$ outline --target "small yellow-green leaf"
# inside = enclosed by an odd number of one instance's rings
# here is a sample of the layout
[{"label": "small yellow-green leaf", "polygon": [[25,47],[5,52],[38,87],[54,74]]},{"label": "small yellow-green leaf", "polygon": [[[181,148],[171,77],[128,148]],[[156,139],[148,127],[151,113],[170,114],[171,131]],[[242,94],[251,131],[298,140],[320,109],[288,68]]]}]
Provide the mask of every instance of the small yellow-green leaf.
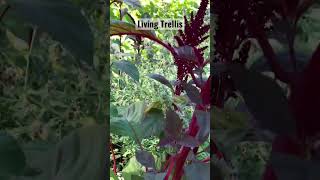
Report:
[{"label": "small yellow-green leaf", "polygon": [[6,35],[9,41],[14,48],[20,51],[24,51],[28,50],[29,46],[28,43],[23,40],[19,38],[11,32],[8,30],[6,30]]}]

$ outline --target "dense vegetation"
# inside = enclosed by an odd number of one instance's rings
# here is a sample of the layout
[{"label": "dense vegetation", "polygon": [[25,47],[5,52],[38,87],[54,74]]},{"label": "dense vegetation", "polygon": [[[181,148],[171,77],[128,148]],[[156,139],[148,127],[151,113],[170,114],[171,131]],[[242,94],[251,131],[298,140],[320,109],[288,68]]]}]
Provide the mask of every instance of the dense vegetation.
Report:
[{"label": "dense vegetation", "polygon": [[[185,168],[190,168],[189,173],[194,173],[198,168],[202,168],[204,178],[209,178],[209,164],[206,159],[209,154],[209,125],[202,129],[203,136],[201,140],[201,147],[198,140],[185,132],[194,116],[193,112],[196,104],[200,97],[198,90],[191,81],[183,80],[180,76],[184,76],[178,59],[182,57],[184,53],[193,53],[192,48],[198,46],[189,44],[198,37],[189,36],[189,40],[183,39],[186,45],[178,44],[176,40],[180,38],[177,31],[169,30],[141,31],[134,29],[134,22],[139,18],[147,17],[158,18],[184,18],[184,15],[193,22],[193,28],[203,26],[202,34],[198,38],[206,36],[209,29],[209,18],[208,1],[203,2],[190,0],[177,2],[149,1],[142,1],[138,4],[132,4],[132,1],[117,1],[111,5],[111,60],[112,72],[111,111],[110,130],[112,134],[112,143],[110,156],[112,171],[125,179],[139,178],[178,179],[182,176],[179,167],[172,171],[173,164],[179,158],[179,148],[184,146],[188,148],[198,146],[199,152],[193,157],[188,157],[188,162],[194,162]],[[209,64],[199,65],[199,77],[203,78],[200,83],[206,84],[209,72]],[[181,95],[179,87],[173,83],[183,83],[191,90]],[[197,55],[201,59],[208,59],[209,47],[202,49],[203,55]],[[199,49],[209,45],[209,40],[208,36],[202,40]],[[172,48],[161,46],[167,43],[173,45],[182,54],[177,55]],[[205,123],[209,123],[207,112],[200,115]],[[190,14],[193,10],[196,20],[191,19]],[[180,159],[182,166],[185,160]],[[162,13],[163,9],[167,9],[166,13]],[[128,34],[119,37],[118,34]],[[200,24],[194,24],[197,20]],[[198,11],[199,5],[202,10]]]},{"label": "dense vegetation", "polygon": [[107,9],[106,4],[99,1],[91,1],[75,0],[71,1],[63,0],[58,1],[40,0],[21,1],[17,0],[7,0],[1,1],[0,12],[1,16],[0,35],[0,157],[0,179],[64,179],[68,180],[91,179],[101,179],[106,178],[104,172],[106,164],[105,154],[106,140],[106,129],[104,125],[108,112],[107,96],[108,68],[107,64],[108,48],[105,38]]}]

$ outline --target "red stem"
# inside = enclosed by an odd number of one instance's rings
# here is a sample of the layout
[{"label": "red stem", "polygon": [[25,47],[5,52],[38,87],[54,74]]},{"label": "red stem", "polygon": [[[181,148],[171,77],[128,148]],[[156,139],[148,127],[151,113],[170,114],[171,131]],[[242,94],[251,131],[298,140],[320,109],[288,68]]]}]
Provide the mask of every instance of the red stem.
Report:
[{"label": "red stem", "polygon": [[203,160],[201,161],[204,162],[210,162],[210,157],[208,157]]},{"label": "red stem", "polygon": [[110,141],[110,148],[112,153],[113,165],[113,170],[115,174],[117,174],[116,161],[116,159],[113,147],[111,140]]},{"label": "red stem", "polygon": [[164,179],[164,180],[168,180],[172,171],[174,167],[175,162],[174,164],[176,157],[172,156],[171,158],[170,156],[169,162],[170,160],[170,164],[166,175]]},{"label": "red stem", "polygon": [[[191,148],[189,147],[185,147],[183,146],[180,151],[177,155],[176,166],[173,178],[173,180],[180,180],[183,174],[183,167],[185,163],[187,157]],[[195,113],[194,113],[191,121],[189,125],[189,127],[188,134],[193,137],[195,137],[199,129],[197,123],[197,119]],[[196,109],[203,110],[203,108],[201,105],[197,105],[196,108]]]}]

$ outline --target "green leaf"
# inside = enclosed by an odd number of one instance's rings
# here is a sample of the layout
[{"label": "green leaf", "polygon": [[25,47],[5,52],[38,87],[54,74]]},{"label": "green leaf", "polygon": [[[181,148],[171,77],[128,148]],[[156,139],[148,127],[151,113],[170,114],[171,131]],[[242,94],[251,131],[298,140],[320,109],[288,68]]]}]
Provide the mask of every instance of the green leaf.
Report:
[{"label": "green leaf", "polygon": [[149,74],[148,76],[153,79],[159,82],[168,87],[173,91],[174,91],[174,90],[171,83],[163,76],[159,74]]},{"label": "green leaf", "polygon": [[[32,179],[39,180],[48,179],[71,180],[85,180],[89,179],[94,180],[106,179],[106,169],[105,147],[107,147],[106,130],[105,126],[91,125],[93,126],[84,127],[74,131],[64,138],[58,143],[54,149],[50,150],[46,156],[42,156],[38,157],[42,162],[42,164],[45,168],[43,173],[37,177]],[[16,180],[20,180],[19,178]]]},{"label": "green leaf", "polygon": [[144,173],[143,168],[143,166],[137,161],[136,157],[132,157],[128,162],[127,164],[122,171],[123,176],[125,180],[133,180],[135,177],[132,176],[140,176]]},{"label": "green leaf", "polygon": [[295,132],[295,124],[291,113],[288,105],[288,101],[283,91],[279,85],[273,80],[263,75],[252,70],[245,69],[242,65],[238,64],[234,64],[229,66],[231,73],[233,79],[236,87],[241,93],[249,110],[258,122],[261,128],[267,129],[280,134],[290,134]]},{"label": "green leaf", "polygon": [[193,163],[189,165],[187,165],[184,169],[185,174],[186,178],[186,180],[206,180],[210,179],[210,165],[209,163],[205,163],[197,162],[198,163]]},{"label": "green leaf", "polygon": [[6,33],[7,37],[9,41],[12,45],[13,47],[19,51],[27,51],[29,47],[28,43],[21,39],[15,36],[11,31],[7,30]]},{"label": "green leaf", "polygon": [[115,174],[111,168],[110,170],[110,180],[119,180],[119,179]]},{"label": "green leaf", "polygon": [[23,152],[21,148],[13,137],[4,132],[0,132],[0,176],[18,175],[22,174],[26,166],[26,160]]},{"label": "green leaf", "polygon": [[245,129],[249,127],[250,126],[249,121],[250,116],[249,115],[248,113],[236,111],[234,110],[224,109],[220,109],[216,107],[213,107],[212,110],[211,109],[213,115],[211,119],[211,124],[209,125],[213,128],[211,129],[222,129],[220,128],[229,129]]},{"label": "green leaf", "polygon": [[139,82],[139,71],[137,67],[132,63],[130,61],[122,60],[120,61],[118,61],[113,63],[117,69],[127,74],[128,75],[137,82]]},{"label": "green leaf", "polygon": [[151,39],[158,39],[152,31],[146,30],[140,30],[136,29],[135,25],[127,22],[115,20],[114,19],[111,23],[110,34],[111,36],[118,35],[140,35],[144,37],[147,37]]},{"label": "green leaf", "polygon": [[145,112],[147,108],[144,102],[137,102],[124,109],[124,112],[121,112],[119,117],[111,117],[110,124],[111,126],[110,131],[115,134],[125,136],[129,136],[133,138],[138,142],[143,138],[151,136],[158,136],[163,129],[164,125],[164,120],[163,113],[160,109],[152,108]]},{"label": "green leaf", "polygon": [[21,0],[7,0],[11,7],[8,12],[8,16],[20,19],[38,27],[51,34],[54,39],[61,42],[64,45],[73,53],[75,57],[86,61],[88,65],[92,65],[93,61],[93,36],[90,29],[89,25],[85,18],[81,13],[80,8],[79,8],[65,0],[27,0],[29,1]]},{"label": "green leaf", "polygon": [[127,8],[123,8],[125,9],[121,9],[121,19],[123,20],[127,20],[125,21],[133,24],[135,24],[135,21],[131,14],[129,13]]}]

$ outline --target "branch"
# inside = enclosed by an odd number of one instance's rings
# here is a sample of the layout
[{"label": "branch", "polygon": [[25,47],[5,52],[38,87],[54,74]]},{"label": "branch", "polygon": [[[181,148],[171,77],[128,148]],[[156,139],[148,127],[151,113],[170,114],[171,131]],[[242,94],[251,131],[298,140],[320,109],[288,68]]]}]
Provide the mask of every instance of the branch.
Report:
[{"label": "branch", "polygon": [[115,34],[111,34],[111,36],[117,35],[121,36],[122,35],[127,35],[140,36],[151,40],[161,45],[167,49],[169,51],[170,51],[173,56],[177,55],[176,54],[176,52],[175,52],[173,47],[172,47],[168,44],[167,44],[160,40],[151,36],[145,35],[146,34],[134,33],[117,33]]},{"label": "branch", "polygon": [[268,40],[266,33],[265,33],[263,28],[257,21],[257,19],[251,16],[250,16],[249,20],[250,20],[249,30],[255,37],[259,43],[260,46],[263,52],[265,57],[267,58],[268,62],[272,69],[275,74],[275,77],[280,80],[288,84],[292,84],[292,80],[288,73],[284,71],[284,70],[278,62],[276,55],[273,49]]},{"label": "branch", "polygon": [[1,21],[7,12],[10,8],[9,4],[0,15],[0,21]]},{"label": "branch", "polygon": [[116,159],[113,147],[111,140],[110,138],[110,149],[112,153],[113,165],[113,170],[115,174],[117,174],[116,161]]}]

